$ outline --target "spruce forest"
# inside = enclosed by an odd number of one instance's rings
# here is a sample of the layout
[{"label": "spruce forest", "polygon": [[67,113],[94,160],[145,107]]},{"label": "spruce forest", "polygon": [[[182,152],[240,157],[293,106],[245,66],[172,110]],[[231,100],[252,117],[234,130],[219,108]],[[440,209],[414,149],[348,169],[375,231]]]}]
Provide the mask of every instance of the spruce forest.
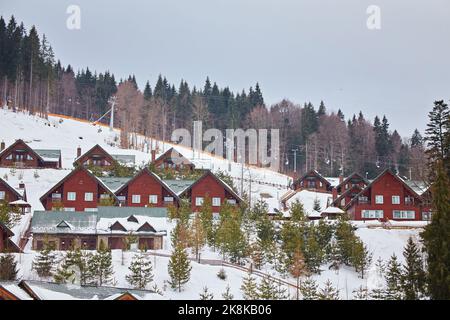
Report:
[{"label": "spruce forest", "polygon": [[[368,120],[361,111],[358,115],[345,115],[342,109],[334,110],[335,106],[328,106],[323,101],[316,107],[310,102],[297,104],[288,100],[283,100],[270,106],[265,104],[262,90],[258,83],[246,90],[234,93],[226,86],[222,87],[207,77],[202,88],[191,87],[184,79],[177,86],[160,74],[153,85],[149,80],[143,90],[138,87],[136,79],[132,73],[127,79],[116,79],[113,73],[108,70],[99,73],[88,68],[76,70],[70,65],[64,66],[57,58],[48,39],[33,26],[29,29],[12,16],[8,21],[1,17],[0,22],[0,103],[18,110],[24,110],[44,116],[50,113],[60,114],[92,121],[96,121],[110,109],[109,100],[111,96],[116,95],[116,112],[114,126],[122,129],[124,133],[133,132],[164,140],[170,140],[171,132],[178,127],[192,130],[192,121],[203,121],[203,129],[216,128],[223,131],[228,128],[280,129],[281,172],[291,174],[294,169],[294,149],[298,149],[295,156],[297,172],[315,169],[328,176],[348,175],[352,172],[358,172],[372,179],[387,167],[395,170],[405,177],[416,180],[425,180],[427,175],[424,142],[420,132],[416,130],[407,137],[401,137],[383,114]],[[137,148],[133,139],[125,138],[121,142],[125,148]],[[109,122],[109,115],[100,121]]]}]

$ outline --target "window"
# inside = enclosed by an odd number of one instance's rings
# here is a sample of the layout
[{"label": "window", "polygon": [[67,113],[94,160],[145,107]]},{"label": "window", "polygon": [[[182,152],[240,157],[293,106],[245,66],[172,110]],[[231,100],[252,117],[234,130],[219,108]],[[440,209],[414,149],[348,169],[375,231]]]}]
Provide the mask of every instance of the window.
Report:
[{"label": "window", "polygon": [[0,191],[0,200],[4,200],[5,198],[5,191]]},{"label": "window", "polygon": [[221,204],[221,198],[219,197],[213,197],[212,200],[212,206],[220,206]]},{"label": "window", "polygon": [[57,193],[54,193],[51,195],[52,199],[61,199],[61,194]]},{"label": "window", "polygon": [[384,214],[383,210],[362,210],[361,213],[362,218],[365,219],[370,219],[383,218]]},{"label": "window", "polygon": [[396,205],[400,204],[400,196],[396,195],[392,196],[392,204],[396,204]]},{"label": "window", "polygon": [[383,195],[376,195],[375,198],[375,203],[378,204],[382,204],[384,203],[384,199]]},{"label": "window", "polygon": [[96,212],[99,210],[96,208],[85,208],[84,211],[87,212]]},{"label": "window", "polygon": [[68,192],[67,195],[67,200],[70,201],[76,201],[76,192]]},{"label": "window", "polygon": [[411,210],[394,210],[393,213],[393,218],[396,219],[415,219],[415,211]]},{"label": "window", "polygon": [[235,199],[227,199],[227,201],[230,205],[231,204],[235,205],[237,203]]},{"label": "window", "polygon": [[32,156],[28,154],[27,156],[27,160],[33,160],[33,157]]},{"label": "window", "polygon": [[196,206],[201,206],[203,204],[204,198],[202,197],[196,197],[195,202]]},{"label": "window", "polygon": [[64,211],[75,211],[75,208],[71,207],[66,207],[65,206]]},{"label": "window", "polygon": [[368,197],[366,196],[361,196],[358,198],[358,202],[361,204],[365,204],[368,203]]},{"label": "window", "polygon": [[117,196],[118,200],[121,202],[125,202],[126,201],[126,197],[124,196]]},{"label": "window", "polygon": [[323,187],[323,183],[320,181],[319,183],[320,187]]},{"label": "window", "polygon": [[174,200],[174,198],[170,196],[165,196],[164,198],[164,202],[173,202]]},{"label": "window", "polygon": [[102,193],[104,194],[100,194],[100,199],[109,199],[110,197],[110,195],[106,193]]},{"label": "window", "polygon": [[152,204],[157,204],[158,202],[158,196],[156,195],[150,195],[149,198],[149,203]]},{"label": "window", "polygon": [[344,197],[341,201],[341,206],[345,206],[345,199]]},{"label": "window", "polygon": [[85,201],[93,201],[93,193],[91,192],[86,192],[85,195]]},{"label": "window", "polygon": [[426,221],[430,221],[431,219],[432,213],[430,212],[422,212],[422,220]]},{"label": "window", "polygon": [[9,154],[6,158],[6,160],[12,160],[12,154]]},{"label": "window", "polygon": [[140,200],[141,196],[139,195],[132,195],[132,203],[137,204],[141,202],[141,198]]},{"label": "window", "polygon": [[414,198],[409,196],[408,196],[406,197],[405,198],[405,205],[413,205],[414,203]]}]

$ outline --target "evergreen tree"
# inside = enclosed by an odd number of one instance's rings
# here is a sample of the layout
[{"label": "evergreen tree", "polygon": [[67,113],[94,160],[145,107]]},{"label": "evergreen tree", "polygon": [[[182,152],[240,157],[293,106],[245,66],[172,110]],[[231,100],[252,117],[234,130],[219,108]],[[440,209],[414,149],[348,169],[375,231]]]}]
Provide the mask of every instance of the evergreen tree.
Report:
[{"label": "evergreen tree", "polygon": [[292,264],[290,267],[290,272],[293,277],[296,278],[297,283],[296,294],[296,299],[299,300],[300,277],[306,273],[306,268],[303,255],[300,248],[297,248],[297,249],[294,254]]},{"label": "evergreen tree", "polygon": [[260,282],[258,286],[258,299],[265,300],[275,300],[278,298],[277,291],[274,281],[267,276],[264,276]]},{"label": "evergreen tree", "polygon": [[152,92],[149,81],[147,81],[145,87],[143,94],[144,94],[144,99],[146,100],[150,100],[152,96]]},{"label": "evergreen tree", "polygon": [[71,253],[69,252],[74,252],[71,250],[66,252],[66,256],[54,275],[54,281],[57,283],[74,283],[75,279],[74,276],[76,271],[71,268],[73,266],[70,260],[70,256],[68,259],[68,257]]},{"label": "evergreen tree", "polygon": [[364,243],[360,240],[356,240],[356,241],[354,245],[352,254],[351,259],[352,264],[355,269],[355,271],[360,273],[362,279],[363,278],[364,278],[365,273],[370,265],[372,260],[372,255],[368,250],[367,246],[363,244]]},{"label": "evergreen tree", "polygon": [[234,297],[232,293],[231,295],[230,288],[230,287],[228,284],[225,291],[222,295],[222,298],[225,300],[233,300]]},{"label": "evergreen tree", "polygon": [[256,224],[257,234],[259,244],[262,248],[266,248],[270,246],[273,242],[275,237],[275,230],[272,222],[268,217],[268,215],[264,215],[259,217]]},{"label": "evergreen tree", "polygon": [[320,290],[318,294],[318,299],[321,300],[339,300],[339,290],[333,286],[330,280],[329,279],[325,282],[325,286],[321,289]]},{"label": "evergreen tree", "polygon": [[186,253],[182,244],[178,241],[176,243],[169,262],[168,267],[168,272],[171,279],[170,283],[173,289],[177,288],[180,293],[183,285],[189,281],[190,277],[190,272],[192,268],[188,259],[187,253]]},{"label": "evergreen tree", "polygon": [[408,240],[408,241],[403,254],[405,258],[405,263],[403,266],[404,272],[403,270],[402,282],[403,290],[406,300],[416,300],[421,298],[423,292],[425,287],[425,273],[423,269],[423,263],[418,249],[411,237]]},{"label": "evergreen tree", "polygon": [[423,146],[423,138],[418,129],[415,129],[411,138],[411,146],[412,148],[421,147]]},{"label": "evergreen tree", "polygon": [[2,254],[4,255],[0,255],[0,281],[12,281],[16,280],[18,271],[17,266],[14,255],[10,254]]},{"label": "evergreen tree", "polygon": [[243,296],[244,300],[254,300],[258,299],[258,292],[256,280],[251,274],[252,273],[248,273],[246,277],[244,278],[240,289],[241,289]]},{"label": "evergreen tree", "polygon": [[300,291],[304,300],[315,300],[319,298],[318,293],[318,286],[316,282],[316,281],[309,277],[305,279],[307,280],[302,281],[300,285]]},{"label": "evergreen tree", "polygon": [[209,245],[215,247],[215,232],[213,218],[213,214],[211,198],[209,197],[205,197],[205,198],[200,209],[200,219],[204,230],[206,234],[206,238]]},{"label": "evergreen tree", "polygon": [[326,115],[326,109],[325,105],[323,101],[321,101],[319,107],[317,114],[319,118],[324,115]]},{"label": "evergreen tree", "polygon": [[93,255],[89,262],[89,266],[90,272],[93,277],[93,284],[100,286],[107,284],[113,284],[114,280],[113,278],[114,270],[113,272],[112,257],[111,251],[104,243],[101,239],[98,251]]},{"label": "evergreen tree", "polygon": [[390,300],[398,300],[402,299],[402,269],[401,264],[397,261],[397,257],[394,253],[390,258],[390,259],[387,265],[386,276],[385,278],[387,286],[386,291],[385,299]]},{"label": "evergreen tree", "polygon": [[320,213],[322,209],[321,208],[320,202],[318,198],[316,197],[313,204],[313,210],[314,210]]},{"label": "evergreen tree", "polygon": [[200,293],[200,300],[212,300],[214,297],[214,295],[208,291],[208,289],[206,285],[203,289],[202,293]]},{"label": "evergreen tree", "polygon": [[444,162],[444,167],[448,170],[449,150],[450,150],[448,136],[450,133],[450,111],[448,105],[442,100],[434,102],[434,106],[432,110],[429,114],[429,120],[426,131],[426,139],[429,147],[427,151],[426,151],[431,161],[434,162],[440,160]]},{"label": "evergreen tree", "polygon": [[207,236],[203,226],[204,226],[200,217],[200,213],[195,213],[190,228],[190,235],[191,233],[190,241],[192,248],[193,252],[196,256],[196,260],[198,261],[200,256],[200,252],[206,242],[206,236]]},{"label": "evergreen tree", "polygon": [[450,184],[448,179],[441,164],[438,162],[437,167],[436,179],[432,187],[432,195],[433,213],[431,221],[425,228],[424,232],[421,235],[424,242],[424,247],[427,254],[428,277],[427,280],[429,294],[432,299],[446,300],[450,299],[450,207]]},{"label": "evergreen tree", "polygon": [[355,300],[367,300],[368,298],[368,288],[362,285],[361,286],[354,290],[353,291],[353,296]]},{"label": "evergreen tree", "polygon": [[305,215],[303,206],[301,202],[297,200],[291,204],[290,207],[289,211],[290,215],[292,221],[297,222],[304,221],[305,219]]},{"label": "evergreen tree", "polygon": [[143,253],[139,253],[141,254],[136,254],[133,258],[131,263],[129,267],[130,274],[126,275],[126,279],[128,283],[132,286],[137,289],[145,289],[153,280],[153,270],[151,262]]},{"label": "evergreen tree", "polygon": [[310,272],[316,273],[320,273],[320,266],[322,265],[324,257],[324,251],[319,245],[316,239],[314,232],[310,231],[308,236],[306,240],[304,252],[305,262],[307,267]]},{"label": "evergreen tree", "polygon": [[51,247],[47,243],[44,247],[35,258],[32,263],[32,267],[37,273],[41,277],[49,277],[53,275],[54,270],[57,258]]}]

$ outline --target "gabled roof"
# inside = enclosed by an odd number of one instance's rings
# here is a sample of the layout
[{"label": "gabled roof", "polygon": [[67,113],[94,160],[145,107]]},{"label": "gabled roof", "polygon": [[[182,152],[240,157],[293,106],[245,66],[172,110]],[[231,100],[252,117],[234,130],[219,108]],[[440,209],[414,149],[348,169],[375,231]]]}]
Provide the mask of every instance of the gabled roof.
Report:
[{"label": "gabled roof", "polygon": [[116,221],[116,222],[112,224],[109,228],[110,230],[115,231],[122,231],[126,232],[128,230],[118,221]]},{"label": "gabled roof", "polygon": [[10,237],[14,236],[14,234],[6,225],[1,222],[0,223],[0,229],[4,231],[3,232],[8,236],[6,237]]},{"label": "gabled roof", "polygon": [[297,183],[302,180],[306,178],[307,176],[314,175],[317,177],[329,187],[330,185],[331,187],[331,183],[316,170],[311,170],[295,181],[295,183]]},{"label": "gabled roof", "polygon": [[137,229],[137,232],[156,232],[156,230],[147,222],[145,222],[142,226]]},{"label": "gabled roof", "polygon": [[111,154],[111,155],[113,158],[114,159],[123,165],[134,165],[135,163],[135,155],[117,154]]},{"label": "gabled roof", "polygon": [[14,236],[14,234],[6,225],[1,222],[0,223],[0,229],[4,232],[6,233],[7,237],[6,242],[7,240],[6,248],[13,249],[9,251],[17,252],[21,252],[22,250],[10,239],[9,238],[13,236]]},{"label": "gabled roof", "polygon": [[156,163],[166,159],[169,159],[178,158],[180,162],[185,165],[190,165],[194,166],[195,165],[177,150],[176,149],[172,147],[165,152],[156,159],[155,160],[154,162]]},{"label": "gabled roof", "polygon": [[221,185],[231,194],[239,201],[237,202],[243,202],[243,200],[231,187],[218,177],[209,170],[205,170],[205,172],[202,176],[183,191],[179,194],[180,197],[187,193],[190,190],[208,176],[210,176],[214,179]]},{"label": "gabled roof", "polygon": [[4,179],[0,178],[0,184],[3,184],[4,185],[20,199],[23,199],[23,195],[21,194],[6,181]]},{"label": "gabled roof", "polygon": [[170,180],[162,180],[178,195],[179,195],[186,189],[192,185],[195,181],[196,180],[178,180],[172,179]]},{"label": "gabled roof", "polygon": [[58,211],[35,211],[31,223],[31,231],[36,234],[56,234],[60,233],[69,234],[95,234],[96,230],[97,216],[96,212],[80,212]]},{"label": "gabled roof", "polygon": [[22,143],[25,145],[29,152],[30,152],[35,155],[38,159],[44,162],[60,161],[59,160],[59,159],[61,155],[61,151],[57,149],[33,149],[25,142],[21,139],[17,139],[16,141],[7,148],[0,152],[0,157],[4,154],[8,153],[8,152],[14,148],[17,144]]},{"label": "gabled roof", "polygon": [[151,171],[147,166],[140,171],[132,178],[130,179],[118,189],[114,193],[118,194],[123,191],[126,187],[133,182],[142,174],[147,174],[154,178],[160,185],[164,188],[178,201],[180,200],[178,195],[157,175]]},{"label": "gabled roof", "polygon": [[117,161],[117,160],[113,158],[113,156],[102,147],[98,144],[96,144],[90,149],[86,152],[75,159],[74,163],[74,167],[80,159],[92,152],[95,148],[99,148],[101,152],[102,152],[107,156],[113,161]]},{"label": "gabled roof", "polygon": [[132,179],[132,177],[99,177],[99,178],[111,191],[115,192],[128,182],[128,181]]},{"label": "gabled roof", "polygon": [[387,168],[381,173],[364,188],[346,205],[344,209],[348,209],[356,200],[360,196],[366,191],[370,189],[374,183],[375,183],[382,177],[386,174],[389,174],[399,181],[407,189],[414,195],[418,198],[421,199],[423,198],[415,191],[402,179],[397,175],[392,172],[389,168]]},{"label": "gabled roof", "polygon": [[343,197],[344,198],[349,193],[353,191],[355,189],[359,189],[358,193],[358,195],[360,191],[364,189],[358,185],[356,186],[355,186],[346,190],[340,195],[331,203],[335,204],[339,204],[339,203]]},{"label": "gabled roof", "polygon": [[369,184],[369,181],[357,172],[353,172],[353,173],[346,177],[342,182],[337,185],[337,188],[342,186],[346,184],[352,177],[357,176],[367,185]]},{"label": "gabled roof", "polygon": [[103,183],[101,179],[96,176],[89,170],[82,166],[79,166],[74,169],[67,175],[49,190],[42,196],[40,198],[41,203],[44,205],[44,201],[48,196],[50,194],[56,189],[60,187],[63,183],[76,173],[81,170],[81,171],[85,171],[88,175],[97,181],[106,191],[110,193],[117,202],[117,198],[113,191],[106,185]]}]

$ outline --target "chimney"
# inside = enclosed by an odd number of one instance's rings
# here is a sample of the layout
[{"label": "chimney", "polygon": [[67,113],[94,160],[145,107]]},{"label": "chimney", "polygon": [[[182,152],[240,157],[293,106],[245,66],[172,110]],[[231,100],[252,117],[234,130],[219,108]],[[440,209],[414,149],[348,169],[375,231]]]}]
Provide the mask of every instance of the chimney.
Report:
[{"label": "chimney", "polygon": [[5,148],[5,143],[3,140],[0,145],[0,152],[4,150]]},{"label": "chimney", "polygon": [[77,158],[81,156],[81,147],[78,147],[77,150]]},{"label": "chimney", "polygon": [[334,187],[332,189],[332,198],[334,202],[337,198],[338,196],[338,194],[337,189],[338,188]]},{"label": "chimney", "polygon": [[156,159],[156,150],[151,150],[151,162],[153,163]]},{"label": "chimney", "polygon": [[22,180],[19,184],[19,189],[25,189],[25,185],[23,181]]}]

